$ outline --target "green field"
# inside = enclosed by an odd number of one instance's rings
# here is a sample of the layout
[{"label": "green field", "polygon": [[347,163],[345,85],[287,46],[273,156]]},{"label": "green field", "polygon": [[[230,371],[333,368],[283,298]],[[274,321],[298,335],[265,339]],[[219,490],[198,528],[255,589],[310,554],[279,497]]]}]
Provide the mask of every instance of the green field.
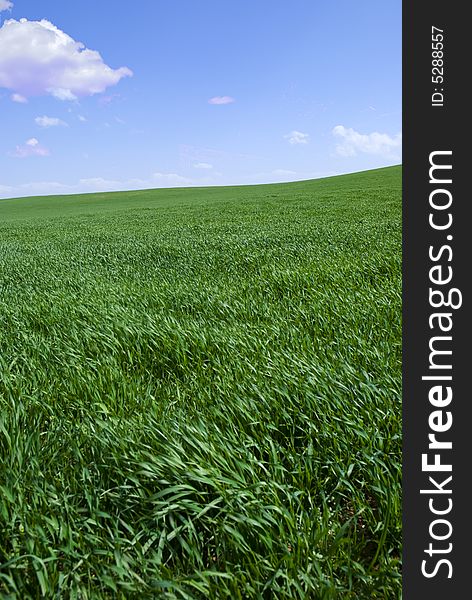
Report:
[{"label": "green field", "polygon": [[2,200],[0,208],[0,598],[63,598],[394,599],[401,593],[401,166],[389,168],[313,181],[244,187],[176,189]]}]

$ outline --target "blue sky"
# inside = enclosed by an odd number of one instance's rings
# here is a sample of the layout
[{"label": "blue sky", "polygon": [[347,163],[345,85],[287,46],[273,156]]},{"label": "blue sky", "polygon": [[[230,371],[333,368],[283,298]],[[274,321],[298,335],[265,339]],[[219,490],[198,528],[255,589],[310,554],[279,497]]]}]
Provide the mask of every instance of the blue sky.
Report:
[{"label": "blue sky", "polygon": [[401,1],[337,0],[256,0],[149,0],[145,2],[98,0],[0,0],[0,197],[186,185],[224,185],[297,180],[368,169],[401,162]]}]

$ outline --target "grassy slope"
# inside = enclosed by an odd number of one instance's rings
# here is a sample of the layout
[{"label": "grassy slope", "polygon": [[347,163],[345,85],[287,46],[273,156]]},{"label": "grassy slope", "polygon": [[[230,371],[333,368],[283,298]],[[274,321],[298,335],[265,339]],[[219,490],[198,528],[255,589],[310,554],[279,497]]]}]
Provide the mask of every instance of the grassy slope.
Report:
[{"label": "grassy slope", "polygon": [[401,168],[396,167],[322,180],[252,187],[158,190],[0,201],[0,564],[0,594],[15,593],[22,599],[77,593],[79,598],[125,597],[206,598],[396,598],[400,596],[401,352]]}]

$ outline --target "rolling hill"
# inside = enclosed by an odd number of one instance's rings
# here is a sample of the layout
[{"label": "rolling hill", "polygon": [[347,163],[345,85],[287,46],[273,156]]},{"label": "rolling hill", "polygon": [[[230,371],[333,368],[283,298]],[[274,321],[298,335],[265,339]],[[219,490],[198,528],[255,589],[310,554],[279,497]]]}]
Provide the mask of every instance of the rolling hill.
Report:
[{"label": "rolling hill", "polygon": [[318,599],[399,598],[401,583],[401,166],[311,181],[254,186],[171,189],[3,200],[0,204],[0,591],[1,597],[152,598],[313,598]]}]

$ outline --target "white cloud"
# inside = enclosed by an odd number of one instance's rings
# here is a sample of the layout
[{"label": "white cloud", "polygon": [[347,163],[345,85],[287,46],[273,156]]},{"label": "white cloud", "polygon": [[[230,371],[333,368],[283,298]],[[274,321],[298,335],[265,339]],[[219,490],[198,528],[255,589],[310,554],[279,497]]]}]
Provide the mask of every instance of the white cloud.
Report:
[{"label": "white cloud", "polygon": [[288,140],[290,144],[294,145],[301,144],[307,144],[309,141],[309,134],[300,132],[300,131],[293,130],[293,131],[288,134],[287,134],[283,137]]},{"label": "white cloud", "polygon": [[0,86],[8,89],[25,99],[32,96],[50,95],[61,100],[74,100],[80,97],[102,93],[110,86],[116,85],[123,77],[132,76],[132,71],[125,66],[114,70],[105,64],[100,54],[87,48],[46,20],[34,21],[9,19],[5,21],[0,30]]},{"label": "white cloud", "polygon": [[86,117],[82,115],[78,115],[78,117],[79,121],[84,122],[88,121],[87,120],[87,118]]},{"label": "white cloud", "polygon": [[4,11],[9,10],[13,7],[13,3],[9,0],[0,0],[0,12]]},{"label": "white cloud", "polygon": [[214,105],[224,105],[233,103],[236,101],[233,97],[227,96],[215,96],[217,97],[210,98],[208,101],[209,104]]},{"label": "white cloud", "polygon": [[48,93],[57,99],[63,101],[74,101],[79,98],[69,89],[65,88],[48,88],[47,91]]},{"label": "white cloud", "polygon": [[25,158],[35,156],[44,157],[50,154],[49,150],[40,144],[36,138],[30,138],[24,143],[26,144],[16,146],[15,150],[9,153],[10,156],[17,158]]},{"label": "white cloud", "polygon": [[198,169],[209,170],[213,169],[213,165],[209,163],[203,162],[198,162],[193,165],[194,168]]},{"label": "white cloud", "polygon": [[45,116],[41,116],[43,117],[36,117],[35,120],[36,124],[41,127],[44,128],[54,127],[59,126],[67,126],[67,123],[58,118],[51,117]]},{"label": "white cloud", "polygon": [[362,134],[351,128],[347,128],[339,124],[332,130],[332,134],[341,141],[336,147],[338,155],[346,157],[355,156],[359,153],[363,153],[393,158],[399,158],[401,152],[402,140],[402,134],[399,133],[392,137],[387,134],[375,132],[368,134]]},{"label": "white cloud", "polygon": [[27,98],[26,98],[20,94],[15,93],[11,95],[11,100],[14,102],[23,104],[28,102]]}]

